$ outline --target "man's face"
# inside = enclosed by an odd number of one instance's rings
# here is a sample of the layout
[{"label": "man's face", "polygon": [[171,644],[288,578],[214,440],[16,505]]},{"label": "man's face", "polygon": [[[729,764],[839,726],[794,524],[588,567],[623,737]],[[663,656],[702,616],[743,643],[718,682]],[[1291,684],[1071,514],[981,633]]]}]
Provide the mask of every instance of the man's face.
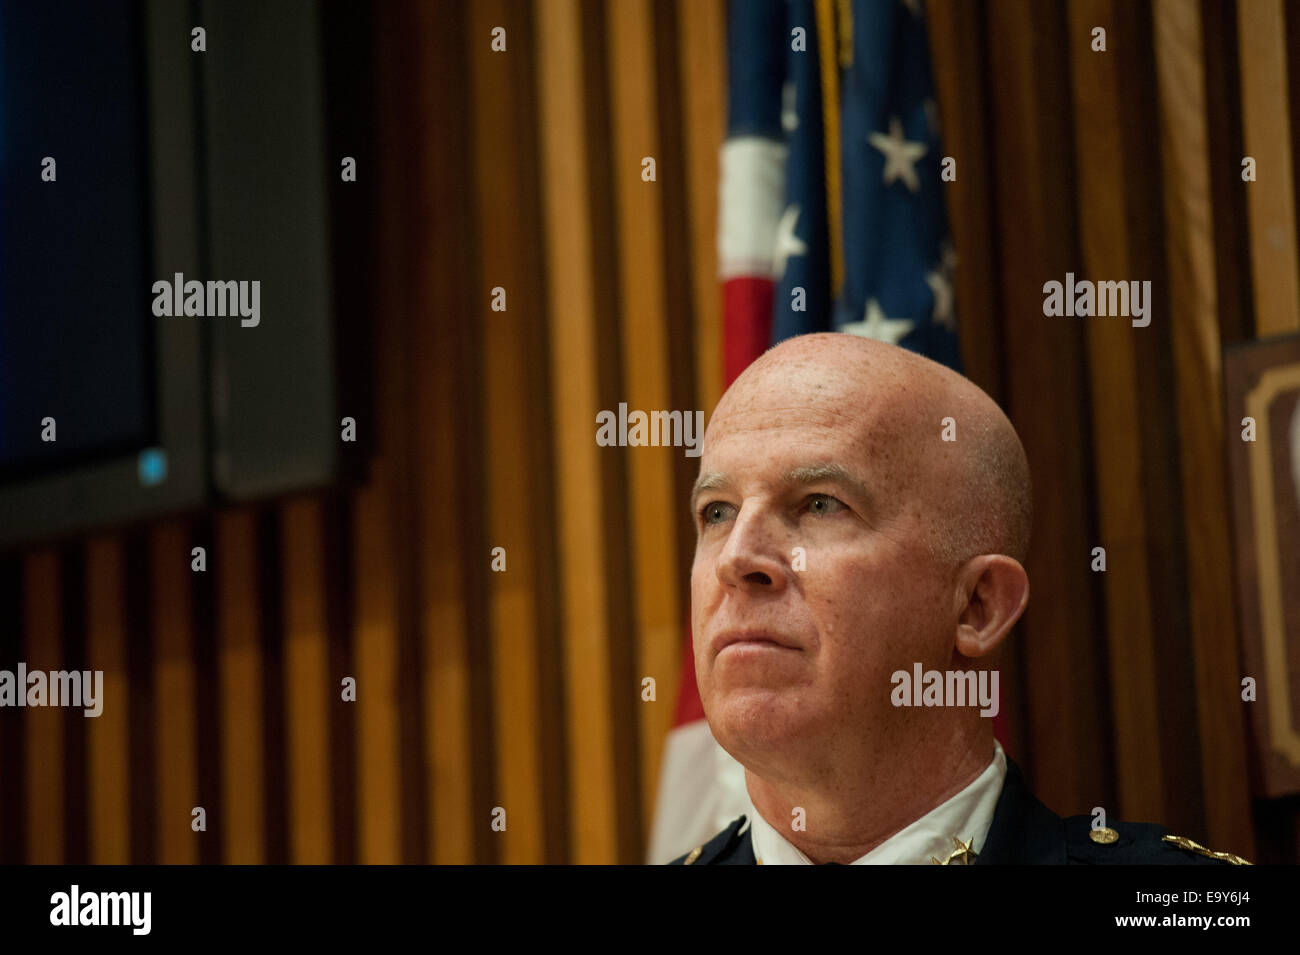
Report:
[{"label": "man's face", "polygon": [[[804,771],[830,770],[838,758],[868,754],[905,713],[890,706],[891,674],[921,661],[927,669],[947,665],[952,644],[944,642],[945,582],[924,541],[925,474],[900,451],[897,422],[869,388],[827,386],[826,377],[797,369],[763,375],[761,384],[727,396],[711,423],[701,457],[701,486],[693,500],[698,538],[692,573],[692,618],[696,671],[702,701],[713,733],[722,746],[749,768],[779,773],[792,757],[805,762]],[[721,643],[741,634],[757,642]]]}]

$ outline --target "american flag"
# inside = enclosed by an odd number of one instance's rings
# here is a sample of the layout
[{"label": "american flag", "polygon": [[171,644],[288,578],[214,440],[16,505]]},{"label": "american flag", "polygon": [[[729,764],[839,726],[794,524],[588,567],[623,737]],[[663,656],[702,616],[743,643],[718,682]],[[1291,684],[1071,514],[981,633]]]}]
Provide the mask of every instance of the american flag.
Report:
[{"label": "american flag", "polygon": [[[728,30],[728,134],[721,153],[719,256],[724,295],[724,378],[727,385],[769,346],[793,335],[832,330],[867,336],[900,345],[961,371],[953,301],[954,252],[947,236],[938,121],[922,0],[731,0]],[[649,854],[650,863],[664,863],[704,842],[748,809],[742,768],[714,742],[702,715],[688,632],[675,725],[666,743]]]}]

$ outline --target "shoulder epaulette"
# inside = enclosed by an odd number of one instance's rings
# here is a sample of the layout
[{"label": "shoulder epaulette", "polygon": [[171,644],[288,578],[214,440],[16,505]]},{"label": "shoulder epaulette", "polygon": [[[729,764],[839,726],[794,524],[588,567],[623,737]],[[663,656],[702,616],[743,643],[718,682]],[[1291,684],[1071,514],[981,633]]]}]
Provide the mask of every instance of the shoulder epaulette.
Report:
[{"label": "shoulder epaulette", "polygon": [[1112,821],[1105,827],[1093,827],[1091,816],[1081,815],[1065,819],[1067,856],[1071,862],[1083,864],[1150,864],[1163,865],[1212,864],[1250,864],[1245,860],[1231,853],[1213,852],[1185,837],[1172,835],[1166,827],[1155,824]]},{"label": "shoulder epaulette", "polygon": [[711,864],[714,860],[727,853],[738,838],[747,821],[743,815],[707,842],[696,847],[684,855],[674,860],[669,864],[676,865]]}]

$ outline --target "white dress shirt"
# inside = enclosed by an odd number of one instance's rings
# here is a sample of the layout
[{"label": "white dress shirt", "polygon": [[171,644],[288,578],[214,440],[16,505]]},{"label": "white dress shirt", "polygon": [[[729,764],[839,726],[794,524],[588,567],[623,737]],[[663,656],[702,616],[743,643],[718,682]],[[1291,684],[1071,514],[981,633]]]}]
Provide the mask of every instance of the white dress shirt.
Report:
[{"label": "white dress shirt", "polygon": [[[931,864],[931,856],[943,862],[954,850],[954,836],[965,842],[972,839],[975,853],[981,852],[990,827],[1006,774],[1006,757],[1000,744],[995,739],[993,759],[987,768],[964,789],[890,837],[851,864]],[[752,826],[752,843],[756,859],[761,864],[813,864],[811,860],[759,814],[749,799],[746,828]]]}]

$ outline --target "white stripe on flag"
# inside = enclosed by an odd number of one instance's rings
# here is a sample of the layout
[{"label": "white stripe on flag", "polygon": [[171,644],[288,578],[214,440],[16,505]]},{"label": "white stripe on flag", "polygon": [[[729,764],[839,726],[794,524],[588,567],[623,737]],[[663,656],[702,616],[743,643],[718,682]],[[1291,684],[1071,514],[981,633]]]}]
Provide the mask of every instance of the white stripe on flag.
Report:
[{"label": "white stripe on flag", "polygon": [[718,243],[719,276],[723,281],[740,276],[771,278],[773,274],[778,226],[785,207],[787,146],[770,139],[754,136],[744,136],[725,141],[720,152],[720,185]]},{"label": "white stripe on flag", "polygon": [[708,841],[741,815],[752,811],[744,780],[744,768],[717,744],[705,720],[699,719],[682,725],[669,732],[665,745],[653,824],[647,858],[648,864],[665,864]]}]

